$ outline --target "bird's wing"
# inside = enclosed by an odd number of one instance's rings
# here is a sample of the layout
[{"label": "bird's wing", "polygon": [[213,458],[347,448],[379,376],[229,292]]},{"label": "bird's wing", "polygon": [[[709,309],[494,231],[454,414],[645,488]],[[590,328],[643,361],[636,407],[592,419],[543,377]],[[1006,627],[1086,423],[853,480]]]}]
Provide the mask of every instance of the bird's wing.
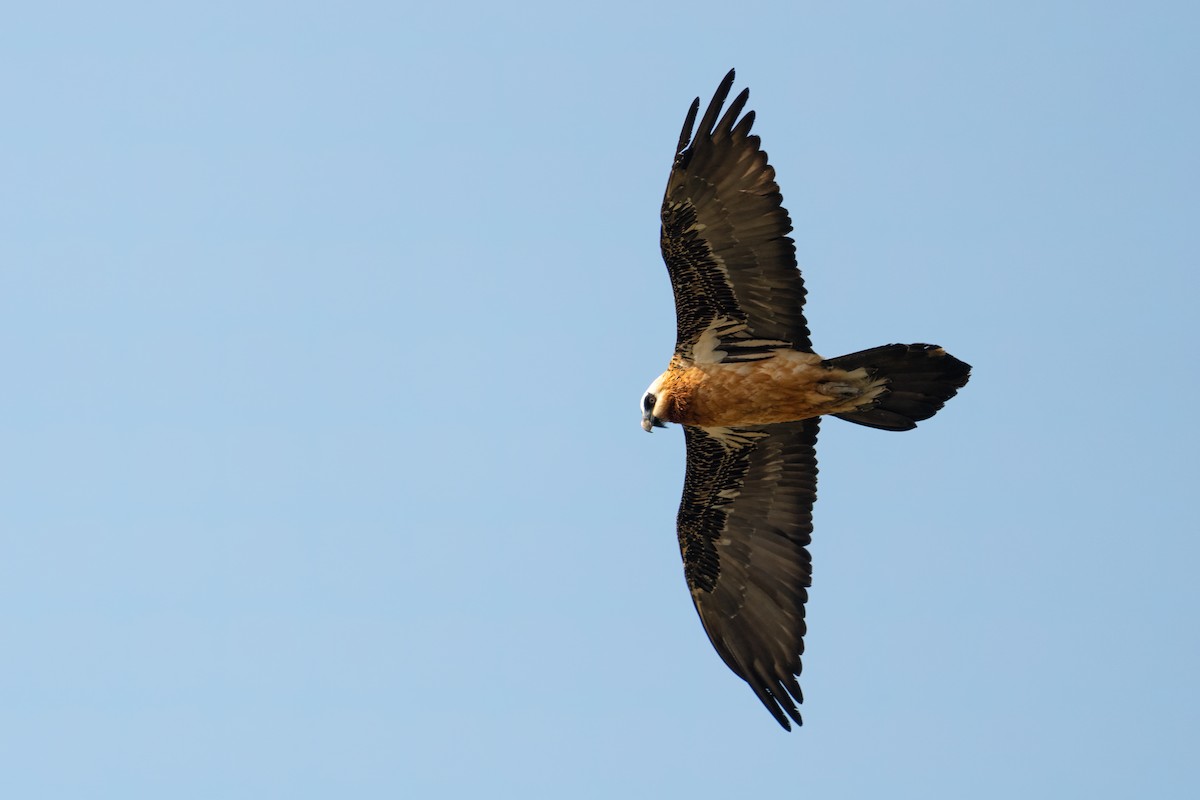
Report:
[{"label": "bird's wing", "polygon": [[806,547],[810,543],[817,474],[815,447],[819,423],[816,418],[798,422],[742,428],[705,428],[686,426],[687,466],[683,496],[678,516],[678,533],[687,582],[705,630],[724,662],[746,682],[784,728],[790,729],[789,717],[800,725],[801,718],[795,704],[803,701],[798,679],[805,631],[804,608],[811,576],[811,559]]},{"label": "bird's wing", "polygon": [[802,311],[805,291],[789,233],[793,229],[766,153],[760,149],[759,137],[750,134],[755,112],[740,116],[749,96],[746,89],[720,114],[735,77],[732,69],[721,83],[693,135],[700,99],[694,100],[684,124],[662,206],[661,249],[673,285],[677,317],[677,353],[689,360],[700,336],[717,321],[728,331],[731,325],[745,324],[739,335],[747,339],[782,342],[800,350],[811,351],[808,329]]}]

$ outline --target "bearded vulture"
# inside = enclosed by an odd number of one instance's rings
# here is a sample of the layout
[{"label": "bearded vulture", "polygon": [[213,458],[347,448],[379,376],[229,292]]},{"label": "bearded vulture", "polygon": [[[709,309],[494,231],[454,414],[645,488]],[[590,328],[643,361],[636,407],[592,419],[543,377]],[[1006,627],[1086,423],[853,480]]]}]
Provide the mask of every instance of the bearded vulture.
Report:
[{"label": "bearded vulture", "polygon": [[742,678],[785,730],[802,721],[798,710],[807,589],[811,581],[810,543],[817,474],[815,450],[820,415],[829,415],[881,430],[904,431],[933,416],[968,381],[970,366],[931,344],[890,344],[827,360],[814,352],[802,309],[806,293],[796,260],[790,219],[758,136],[750,134],[755,112],[742,113],[750,94],[746,88],[721,113],[735,77],[732,69],[720,84],[693,134],[700,98],[693,102],[684,122],[661,210],[661,250],[674,290],[678,340],[667,370],[650,384],[642,400],[642,427],[648,432],[670,421],[683,425],[688,463],[676,526],[686,580],[705,631],[725,664]]}]

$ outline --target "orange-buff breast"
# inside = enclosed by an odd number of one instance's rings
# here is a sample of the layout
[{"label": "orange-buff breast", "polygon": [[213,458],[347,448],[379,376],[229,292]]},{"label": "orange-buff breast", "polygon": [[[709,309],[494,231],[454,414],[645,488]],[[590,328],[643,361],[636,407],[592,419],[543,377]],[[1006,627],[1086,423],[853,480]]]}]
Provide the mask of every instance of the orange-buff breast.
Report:
[{"label": "orange-buff breast", "polygon": [[670,399],[666,420],[680,424],[710,427],[767,424],[805,419],[844,409],[847,400],[820,391],[821,384],[849,377],[846,373],[821,366],[822,359],[816,354],[784,351],[771,358],[753,362],[680,365],[673,365],[663,387]]}]

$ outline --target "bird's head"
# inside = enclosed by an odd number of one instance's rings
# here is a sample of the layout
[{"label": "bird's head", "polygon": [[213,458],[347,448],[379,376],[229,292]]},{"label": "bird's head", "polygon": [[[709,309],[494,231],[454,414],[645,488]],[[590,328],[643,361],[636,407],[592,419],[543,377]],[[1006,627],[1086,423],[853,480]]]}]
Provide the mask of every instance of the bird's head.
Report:
[{"label": "bird's head", "polygon": [[663,373],[650,384],[643,396],[641,405],[642,411],[642,427],[646,432],[650,432],[656,427],[666,427],[660,415],[665,414],[666,400],[666,394],[663,390],[663,386],[667,373]]}]

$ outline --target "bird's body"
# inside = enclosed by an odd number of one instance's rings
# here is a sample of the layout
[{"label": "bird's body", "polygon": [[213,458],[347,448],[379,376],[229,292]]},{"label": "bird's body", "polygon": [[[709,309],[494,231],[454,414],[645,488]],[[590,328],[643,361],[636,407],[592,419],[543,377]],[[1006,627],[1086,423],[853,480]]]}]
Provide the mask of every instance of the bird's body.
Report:
[{"label": "bird's body", "polygon": [[827,360],[813,351],[803,313],[805,291],[790,237],[791,223],[758,137],[750,134],[754,112],[742,113],[749,95],[746,89],[721,113],[735,75],[731,70],[719,87],[693,135],[700,102],[694,101],[684,124],[662,207],[661,246],[675,296],[678,341],[668,369],[649,386],[642,401],[642,425],[648,432],[669,422],[683,424],[687,446],[687,467],[677,525],[686,581],[705,630],[724,663],[745,680],[783,728],[802,721],[795,705],[803,700],[798,681],[805,630],[804,607],[811,578],[810,542],[817,473],[815,448],[820,416],[831,415],[874,428],[901,432],[934,415],[968,380],[970,367],[932,344],[890,344]]},{"label": "bird's body", "polygon": [[656,393],[661,400],[662,410],[654,415],[663,421],[702,427],[725,427],[772,424],[810,419],[824,414],[847,413],[864,406],[871,407],[887,382],[871,376],[865,369],[844,370],[829,366],[817,354],[782,348],[761,359],[738,362],[686,362],[680,358],[674,359]]}]

